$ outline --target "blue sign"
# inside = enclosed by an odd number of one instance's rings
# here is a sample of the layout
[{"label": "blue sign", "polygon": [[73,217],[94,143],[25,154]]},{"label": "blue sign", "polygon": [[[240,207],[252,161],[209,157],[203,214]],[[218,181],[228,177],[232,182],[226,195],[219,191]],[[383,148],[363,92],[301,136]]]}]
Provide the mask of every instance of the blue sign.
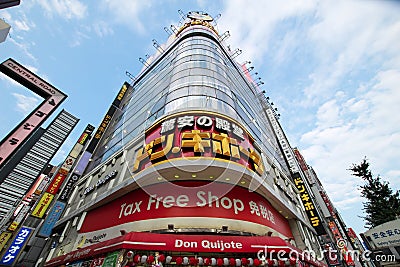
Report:
[{"label": "blue sign", "polygon": [[57,200],[49,213],[46,218],[38,234],[39,235],[45,237],[49,237],[51,234],[54,227],[54,226],[61,216],[65,208],[66,204],[62,202],[58,201]]},{"label": "blue sign", "polygon": [[32,231],[32,228],[22,227],[21,228],[15,238],[2,258],[0,262],[1,265],[11,266],[21,250],[22,250],[25,244],[29,238]]}]

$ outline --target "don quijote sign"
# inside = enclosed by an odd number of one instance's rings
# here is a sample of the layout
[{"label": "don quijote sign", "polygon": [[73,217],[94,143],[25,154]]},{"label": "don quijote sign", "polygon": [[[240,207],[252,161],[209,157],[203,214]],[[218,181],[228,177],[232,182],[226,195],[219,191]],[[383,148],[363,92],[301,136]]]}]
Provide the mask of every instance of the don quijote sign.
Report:
[{"label": "don quijote sign", "polygon": [[172,159],[188,157],[212,157],[235,162],[244,166],[262,176],[265,170],[262,158],[259,151],[255,147],[253,138],[238,123],[227,117],[210,113],[183,113],[165,119],[165,120],[152,126],[146,133],[145,142],[144,146],[137,151],[134,162],[133,172],[138,172],[148,167],[153,163],[165,161]]}]

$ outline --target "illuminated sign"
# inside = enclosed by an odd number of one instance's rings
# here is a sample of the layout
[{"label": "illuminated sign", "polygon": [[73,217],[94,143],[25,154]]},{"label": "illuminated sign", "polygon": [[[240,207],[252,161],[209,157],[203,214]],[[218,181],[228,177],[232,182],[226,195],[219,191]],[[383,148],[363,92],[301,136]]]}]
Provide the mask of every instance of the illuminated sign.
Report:
[{"label": "illuminated sign", "polygon": [[299,174],[298,172],[297,174],[293,175],[293,177],[295,185],[299,192],[299,195],[302,201],[303,206],[310,221],[312,225],[316,231],[318,235],[326,234],[326,233],[322,224],[322,222],[312,201],[312,197],[309,193],[305,185],[303,180]]},{"label": "illuminated sign", "polygon": [[172,183],[159,183],[132,191],[120,198],[108,203],[101,207],[88,212],[79,232],[84,233],[96,231],[119,225],[160,218],[188,218],[192,217],[201,218],[210,218],[231,219],[254,223],[272,228],[288,238],[293,237],[287,220],[278,212],[274,208],[269,202],[260,195],[254,192],[249,192],[248,189],[223,183],[199,181],[183,181]]},{"label": "illuminated sign", "polygon": [[0,261],[1,266],[11,266],[14,262],[16,258],[28,240],[33,229],[25,227],[22,227],[11,244],[6,252]]},{"label": "illuminated sign", "polygon": [[44,215],[54,197],[52,194],[45,192],[36,206],[34,210],[31,215],[38,218],[42,218]]},{"label": "illuminated sign", "polygon": [[84,189],[83,195],[85,195],[91,192],[95,189],[100,187],[108,182],[112,179],[115,178],[118,172],[117,170],[114,170],[103,178],[98,180],[96,183],[96,184],[90,186]]},{"label": "illuminated sign", "polygon": [[63,182],[66,177],[66,174],[63,174],[59,172],[57,172],[57,173],[53,179],[51,183],[48,187],[46,191],[48,193],[55,195],[57,193]]},{"label": "illuminated sign", "polygon": [[31,135],[51,114],[65,99],[68,96],[63,93],[12,59],[10,58],[2,63],[0,66],[0,71],[7,75],[45,99],[38,107],[34,110],[16,127],[0,142],[0,166],[1,168],[6,161]]},{"label": "illuminated sign", "polygon": [[260,154],[255,148],[251,139],[246,133],[244,129],[236,123],[221,116],[217,116],[213,114],[187,113],[181,115],[177,115],[168,118],[156,125],[153,125],[146,133],[145,145],[136,153],[133,169],[134,172],[142,170],[149,166],[150,164],[174,158],[187,157],[215,157],[236,162],[256,172],[261,176],[264,172],[264,166]]},{"label": "illuminated sign", "polygon": [[49,213],[48,214],[38,234],[43,237],[49,237],[55,224],[59,219],[61,216],[63,211],[64,211],[66,204],[62,202],[58,201],[56,201],[53,207]]}]

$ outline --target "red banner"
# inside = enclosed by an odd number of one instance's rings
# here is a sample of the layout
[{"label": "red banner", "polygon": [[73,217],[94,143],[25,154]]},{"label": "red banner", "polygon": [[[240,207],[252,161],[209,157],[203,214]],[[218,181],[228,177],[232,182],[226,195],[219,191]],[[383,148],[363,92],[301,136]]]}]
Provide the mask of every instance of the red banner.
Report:
[{"label": "red banner", "polygon": [[[139,232],[132,232],[125,235],[81,249],[69,253],[65,255],[54,258],[45,264],[46,267],[56,266],[81,259],[88,258],[93,256],[120,249],[155,251],[181,251],[199,253],[203,252],[225,253],[223,252],[238,253],[255,253],[266,250],[267,253],[276,253],[280,251],[287,253],[294,251],[301,253],[301,251],[291,245],[278,237],[258,236],[227,236],[205,235],[188,235],[162,234]],[[309,261],[315,266],[327,266],[319,262]]]},{"label": "red banner", "polygon": [[256,223],[272,228],[288,238],[293,236],[288,222],[280,213],[275,210],[269,202],[260,195],[254,192],[250,192],[246,189],[241,187],[217,182],[191,181],[155,184],[144,188],[135,190],[116,200],[96,209],[89,211],[81,228],[80,232],[84,233],[103,229],[130,222],[160,218],[181,217],[188,217],[223,218],[232,219]]}]

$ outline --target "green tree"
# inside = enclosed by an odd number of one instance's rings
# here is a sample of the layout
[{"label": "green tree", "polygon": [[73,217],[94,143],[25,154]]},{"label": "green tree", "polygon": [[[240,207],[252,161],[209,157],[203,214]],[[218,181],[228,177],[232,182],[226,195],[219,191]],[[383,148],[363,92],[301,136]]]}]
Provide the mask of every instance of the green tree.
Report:
[{"label": "green tree", "polygon": [[362,178],[366,183],[360,187],[362,197],[366,198],[367,201],[363,203],[366,216],[362,217],[366,222],[365,228],[371,228],[386,222],[396,219],[396,216],[400,216],[400,191],[393,192],[387,181],[382,181],[380,175],[374,177],[370,169],[370,164],[365,157],[364,159],[359,165],[353,164],[349,171],[352,171],[352,175]]}]

